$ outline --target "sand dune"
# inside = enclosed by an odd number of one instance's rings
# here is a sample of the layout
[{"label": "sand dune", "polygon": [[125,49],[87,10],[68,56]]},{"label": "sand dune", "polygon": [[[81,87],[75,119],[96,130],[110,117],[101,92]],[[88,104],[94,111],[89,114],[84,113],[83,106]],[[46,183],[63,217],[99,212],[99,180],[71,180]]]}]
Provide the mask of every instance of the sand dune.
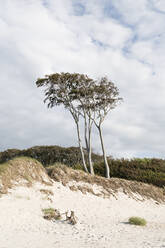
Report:
[{"label": "sand dune", "polygon": [[[0,199],[0,248],[72,248],[84,247],[95,248],[110,248],[108,247],[117,248],[161,248],[165,247],[165,205],[156,202],[152,200],[138,201],[129,197],[129,196],[119,192],[117,198],[112,196],[106,199],[94,195],[89,193],[84,194],[80,191],[71,191],[68,186],[64,186],[59,182],[54,182],[52,186],[47,186],[40,183],[36,183],[31,187],[25,187],[21,186],[10,189],[8,194],[4,194]],[[73,210],[78,218],[78,222],[75,226],[68,224],[65,220],[53,221],[45,220],[41,209],[51,207],[59,209],[61,213],[69,210]],[[127,223],[129,216],[139,216],[147,219],[147,226],[143,227],[131,225]],[[43,189],[51,190],[54,193],[50,195],[45,194]]]}]

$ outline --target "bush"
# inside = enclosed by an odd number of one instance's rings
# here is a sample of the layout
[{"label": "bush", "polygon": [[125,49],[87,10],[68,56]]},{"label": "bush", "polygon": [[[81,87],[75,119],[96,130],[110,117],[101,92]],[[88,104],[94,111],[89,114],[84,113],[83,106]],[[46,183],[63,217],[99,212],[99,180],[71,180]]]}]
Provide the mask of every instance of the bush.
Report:
[{"label": "bush", "polygon": [[55,220],[53,219],[57,220],[60,220],[61,219],[61,215],[59,211],[57,209],[51,208],[45,208],[47,209],[42,209],[42,211],[44,215],[44,217],[43,215],[44,219],[51,220]]},{"label": "bush", "polygon": [[129,223],[134,225],[145,226],[147,223],[145,219],[138,217],[130,217],[129,219]]},{"label": "bush", "polygon": [[3,152],[0,152],[0,163],[3,163],[15,157],[20,156],[21,156],[21,150],[15,149],[9,149]]},{"label": "bush", "polygon": [[[108,161],[110,168],[110,173],[111,177],[124,178],[122,179],[133,180],[155,185],[159,187],[164,187],[165,185],[165,160],[159,159],[149,159],[143,158],[145,159],[130,159],[132,160],[126,159],[109,159]],[[105,171],[104,162],[100,162],[94,163],[94,170],[96,174],[101,176],[105,176]]]},{"label": "bush", "polygon": [[[130,180],[134,180],[155,185],[159,187],[165,187],[165,160],[161,159],[151,158],[135,158],[130,160],[128,159],[113,159],[109,157],[108,162],[110,167],[110,171],[111,177],[115,177]],[[47,167],[56,163],[61,163],[73,168],[74,169],[83,169],[80,151],[78,147],[70,147],[66,148],[58,146],[36,146],[31,148],[23,150],[9,149],[3,152],[0,152],[0,164],[7,161],[12,158],[20,156],[25,156],[30,157],[36,159],[43,164],[44,167]],[[101,155],[96,154],[92,153],[92,158],[94,165],[94,170],[96,175],[105,176],[105,169],[103,160]],[[87,159],[87,155],[85,151],[85,156]]]},{"label": "bush", "polygon": [[[9,149],[3,152],[0,152],[0,163],[6,162],[7,161],[12,158],[20,156],[24,156],[29,157],[36,159],[45,166],[45,167],[53,164],[58,162],[70,166],[74,166],[78,164],[82,164],[82,162],[80,150],[78,147],[66,147],[68,148],[57,146],[36,146],[31,148],[23,150],[11,149]],[[102,160],[102,157],[98,155],[93,153],[92,158],[93,162],[99,161]],[[84,149],[85,155],[86,159],[87,158],[87,154],[85,150]]]}]

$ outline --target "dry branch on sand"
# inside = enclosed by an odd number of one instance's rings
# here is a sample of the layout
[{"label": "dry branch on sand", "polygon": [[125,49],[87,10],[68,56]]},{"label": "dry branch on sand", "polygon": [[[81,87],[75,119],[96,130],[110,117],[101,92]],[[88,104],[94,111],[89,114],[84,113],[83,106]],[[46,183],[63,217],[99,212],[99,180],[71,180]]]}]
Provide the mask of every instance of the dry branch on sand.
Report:
[{"label": "dry branch on sand", "polygon": [[67,221],[70,224],[74,225],[77,224],[78,220],[78,219],[75,215],[74,211],[71,210],[70,212],[70,216],[68,215],[68,211],[65,211],[67,212],[61,214],[59,210],[58,209],[50,208],[45,208],[47,209],[42,209],[43,214],[44,214],[43,218],[49,220],[60,220],[62,219],[62,215],[65,215],[66,217],[67,218],[63,221]]},{"label": "dry branch on sand", "polygon": [[75,215],[74,211],[71,211],[70,217],[68,214],[68,210],[65,214],[66,216],[66,220],[64,221],[68,221],[68,222],[73,225],[77,224],[78,220],[78,219]]}]

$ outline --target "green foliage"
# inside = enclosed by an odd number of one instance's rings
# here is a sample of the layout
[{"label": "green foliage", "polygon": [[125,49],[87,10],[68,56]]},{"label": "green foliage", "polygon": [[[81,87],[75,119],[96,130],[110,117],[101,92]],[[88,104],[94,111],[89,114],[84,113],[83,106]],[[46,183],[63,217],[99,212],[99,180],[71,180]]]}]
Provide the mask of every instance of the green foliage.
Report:
[{"label": "green foliage", "polygon": [[138,217],[130,217],[129,219],[129,223],[134,225],[145,226],[147,223],[145,219]]},{"label": "green foliage", "polygon": [[[12,149],[2,152],[0,152],[0,163],[6,162],[12,158],[20,156],[24,156],[29,157],[36,159],[44,165],[45,167],[53,164],[58,162],[70,166],[75,166],[82,163],[81,155],[80,150],[78,147],[70,147],[66,148],[58,146],[37,146],[24,150],[20,150]],[[98,155],[93,153],[92,156],[92,160],[95,162],[103,159],[102,158],[102,157]],[[87,158],[87,154],[85,151],[85,155]]]},{"label": "green foliage", "polygon": [[0,163],[6,162],[7,161],[15,157],[20,156],[21,156],[21,150],[15,149],[9,149],[3,152],[0,152]]},{"label": "green foliage", "polygon": [[[161,187],[165,187],[165,160],[161,159],[151,158],[153,159],[146,158],[140,159],[142,158],[135,158],[130,160],[128,159],[115,159],[109,158],[108,161],[110,167],[111,175],[112,177],[116,177],[130,180],[134,180],[155,185]],[[2,164],[14,157],[25,156],[33,158],[37,160],[42,163],[46,167],[52,165],[56,165],[56,163],[66,164],[74,169],[83,169],[80,151],[78,147],[73,147],[65,148],[57,146],[38,146],[23,150],[10,149],[6,151],[0,153],[0,172],[4,170],[6,165]],[[101,156],[93,153],[92,155],[92,159],[94,163],[94,170],[96,175],[105,176],[105,172],[104,163]],[[85,153],[86,157],[88,155]]]},{"label": "green foliage", "polygon": [[[116,177],[131,180],[141,181],[142,182],[152,184],[161,187],[165,186],[165,160],[159,159],[154,159],[156,158],[150,159],[146,158],[142,159],[135,159],[137,158],[129,160],[127,159],[109,159],[108,162],[110,167],[111,175],[112,177]],[[103,162],[99,162],[94,164],[94,169],[96,174],[103,176],[105,175],[104,163]]]}]

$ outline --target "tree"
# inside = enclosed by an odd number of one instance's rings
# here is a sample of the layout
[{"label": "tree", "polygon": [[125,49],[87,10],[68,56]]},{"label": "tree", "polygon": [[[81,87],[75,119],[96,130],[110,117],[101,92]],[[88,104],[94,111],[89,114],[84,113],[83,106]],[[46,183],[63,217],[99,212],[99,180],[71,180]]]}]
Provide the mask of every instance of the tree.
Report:
[{"label": "tree", "polygon": [[48,102],[47,106],[51,108],[62,104],[65,108],[69,110],[75,122],[77,131],[78,141],[81,153],[84,168],[87,173],[88,171],[85,159],[80,133],[80,127],[79,125],[80,117],[83,117],[84,121],[84,135],[87,153],[88,153],[88,160],[90,172],[91,174],[95,174],[94,173],[93,165],[91,157],[92,152],[91,139],[93,122],[98,129],[100,138],[107,178],[111,177],[110,176],[110,171],[105,151],[103,138],[102,131],[102,124],[109,111],[116,107],[118,103],[123,99],[119,97],[119,91],[117,87],[110,81],[106,77],[102,77],[102,78],[96,81],[83,74],[73,73],[74,74],[66,73],[54,73],[56,74],[46,75],[45,78],[38,79],[36,83],[38,87],[46,86],[45,93],[45,97],[44,102]]},{"label": "tree", "polygon": [[44,102],[48,102],[48,107],[51,108],[62,104],[65,108],[69,110],[75,122],[77,130],[78,141],[83,163],[84,168],[87,173],[88,171],[85,160],[84,153],[81,140],[79,122],[81,115],[84,119],[85,127],[85,138],[86,148],[88,155],[89,166],[91,175],[95,173],[94,172],[91,157],[91,126],[90,119],[87,124],[88,115],[85,113],[85,109],[82,107],[80,111],[79,105],[83,103],[84,99],[87,94],[87,90],[88,86],[93,80],[83,74],[73,73],[75,74],[65,73],[55,73],[57,74],[46,75],[45,78],[38,79],[36,83],[38,87],[44,86],[46,87],[45,92],[45,97]]},{"label": "tree", "polygon": [[92,147],[91,142],[92,126],[94,122],[92,116],[92,110],[88,108],[86,108],[87,104],[89,104],[91,92],[93,92],[94,84],[94,80],[89,78],[90,77],[85,76],[85,81],[83,76],[81,81],[81,78],[79,78],[79,85],[77,85],[75,89],[73,89],[75,96],[79,103],[78,107],[80,114],[84,119],[84,135],[87,153],[88,153],[88,157],[89,169],[91,174],[94,175],[94,172],[92,158]]},{"label": "tree", "polygon": [[92,110],[93,114],[93,120],[99,132],[104,161],[106,173],[106,178],[110,178],[110,171],[106,155],[103,138],[102,131],[102,124],[110,110],[114,109],[117,105],[118,103],[122,101],[122,99],[119,95],[119,91],[117,87],[110,81],[109,81],[107,77],[102,77],[102,78],[95,82],[95,85],[92,91],[91,91],[89,104],[86,105],[86,108]]}]

